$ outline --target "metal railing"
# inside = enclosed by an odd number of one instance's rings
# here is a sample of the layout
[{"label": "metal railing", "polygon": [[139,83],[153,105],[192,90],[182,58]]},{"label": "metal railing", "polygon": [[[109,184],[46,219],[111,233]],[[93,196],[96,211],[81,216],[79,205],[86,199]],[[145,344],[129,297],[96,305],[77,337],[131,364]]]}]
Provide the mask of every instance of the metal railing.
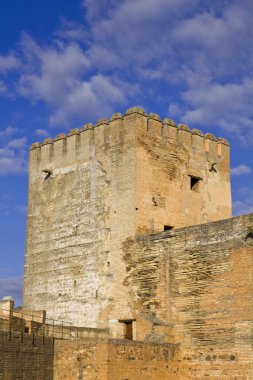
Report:
[{"label": "metal railing", "polygon": [[38,335],[45,336],[53,337],[57,339],[72,339],[74,340],[79,339],[79,328],[72,325],[71,323],[59,320],[46,317],[45,312],[42,311],[33,313],[27,312],[20,310],[8,310],[0,308],[0,330],[5,330],[34,334]]}]

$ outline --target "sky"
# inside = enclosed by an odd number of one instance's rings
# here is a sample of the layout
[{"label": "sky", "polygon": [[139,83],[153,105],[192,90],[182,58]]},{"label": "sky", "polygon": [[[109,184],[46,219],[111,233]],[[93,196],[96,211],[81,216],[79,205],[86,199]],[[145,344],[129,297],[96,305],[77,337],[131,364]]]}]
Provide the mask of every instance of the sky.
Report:
[{"label": "sky", "polygon": [[0,298],[11,295],[15,298],[17,306],[21,304],[23,266],[25,247],[28,148],[30,144],[83,125],[103,117],[110,117],[113,113],[122,112],[133,106],[143,107],[147,113],[153,112],[190,126],[228,139],[231,145],[231,171],[233,206],[233,215],[253,213],[253,154],[253,0],[135,0],[44,0],[0,1],[0,110]]}]

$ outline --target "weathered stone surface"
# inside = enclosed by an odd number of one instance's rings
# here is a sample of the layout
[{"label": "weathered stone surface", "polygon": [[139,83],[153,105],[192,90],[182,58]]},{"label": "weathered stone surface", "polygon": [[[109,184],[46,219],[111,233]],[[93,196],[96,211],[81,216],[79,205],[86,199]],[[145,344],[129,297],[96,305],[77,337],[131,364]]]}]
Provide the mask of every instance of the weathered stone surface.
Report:
[{"label": "weathered stone surface", "polygon": [[[147,117],[144,111],[138,108],[128,110],[124,119],[117,117],[109,122],[104,118],[99,121],[100,127],[94,129],[87,128],[81,133],[75,128],[63,139],[46,139],[43,144],[30,152],[28,217],[27,228],[27,247],[25,263],[24,290],[24,307],[32,310],[45,309],[49,317],[69,321],[75,325],[107,328],[110,324],[110,320],[131,319],[132,315],[128,292],[122,281],[126,272],[126,266],[122,256],[122,242],[138,233],[161,231],[168,227],[178,227],[206,222],[230,216],[231,208],[229,170],[229,148],[224,146],[218,157],[216,141],[208,147],[209,151],[205,151],[203,139],[191,141],[191,133],[168,124],[164,125],[156,114]],[[199,179],[198,189],[191,189],[191,175]],[[209,170],[210,162],[216,162],[217,171],[211,174]]]},{"label": "weathered stone surface", "polygon": [[2,331],[0,329],[0,379],[3,380],[16,379],[49,380],[53,380],[53,357],[54,349],[53,338],[39,336],[27,334],[23,334],[18,332]]},{"label": "weathered stone surface", "polygon": [[195,135],[204,136],[203,134],[199,129],[193,128],[191,132],[192,132],[193,136],[195,133]]},{"label": "weathered stone surface", "polygon": [[74,342],[58,341],[55,344],[54,380],[62,380],[66,379],[71,380],[79,379],[92,380],[127,380],[125,379],[138,380],[142,379],[149,380],[176,379],[178,374],[177,361],[177,345],[169,344],[161,344],[116,340],[97,340],[91,339]]},{"label": "weathered stone surface", "polygon": [[176,127],[176,124],[174,120],[167,118],[166,117],[163,121],[163,124],[166,124]]},{"label": "weathered stone surface", "polygon": [[253,282],[252,278],[253,262],[253,240],[250,233],[253,225],[253,214],[198,226],[189,227],[126,241],[124,247],[128,273],[124,281],[127,286],[132,289],[131,298],[136,313],[137,339],[168,341],[180,344],[180,378],[187,378],[202,379],[207,376],[212,379],[253,378],[252,319],[252,300]]},{"label": "weathered stone surface", "polygon": [[217,139],[214,134],[210,133],[206,133],[205,136],[206,139],[211,139],[209,140],[217,141]]},{"label": "weathered stone surface", "polygon": [[184,130],[185,131],[190,132],[190,129],[188,125],[184,124],[182,124],[182,123],[178,125],[178,129],[180,130]]},{"label": "weathered stone surface", "polygon": [[[135,188],[133,178],[135,178],[135,123],[129,118],[129,122],[125,123],[120,119],[111,121],[110,126],[105,125],[91,130],[86,130],[79,135],[68,136],[67,141],[61,140],[32,151],[30,159],[29,197],[27,235],[27,250],[25,262],[24,295],[24,308],[33,310],[46,309],[48,317],[68,321],[76,325],[90,327],[108,327],[110,319],[131,317],[131,312],[127,304],[126,290],[122,282],[122,277],[125,272],[124,262],[121,257],[120,251],[121,241],[135,234]],[[44,170],[50,170],[51,174],[48,178]]]},{"label": "weathered stone surface", "polygon": [[[251,317],[251,292],[252,240],[247,238],[246,231],[252,224],[252,216],[216,221],[231,217],[229,146],[225,141],[189,128],[181,124],[178,128],[170,118],[163,121],[155,114],[147,115],[141,108],[135,107],[128,110],[124,117],[120,114],[113,115],[110,120],[100,119],[95,128],[90,124],[63,137],[34,145],[30,152],[27,233],[24,282],[24,308],[29,310],[46,310],[49,318],[64,320],[83,328],[109,329],[111,338],[127,338],[127,323],[131,324],[131,339],[147,342],[138,344],[99,339],[73,343],[57,342],[55,371],[58,380],[64,378],[63,370],[70,371],[68,379],[80,378],[103,379],[105,370],[109,380],[118,380],[119,368],[125,368],[124,379],[152,379],[219,378],[232,378],[240,375],[248,377],[252,375],[252,350],[250,345]],[[169,345],[175,355],[168,364],[156,355]],[[134,351],[141,353],[134,363],[129,366]],[[243,369],[240,363],[248,363]]]}]

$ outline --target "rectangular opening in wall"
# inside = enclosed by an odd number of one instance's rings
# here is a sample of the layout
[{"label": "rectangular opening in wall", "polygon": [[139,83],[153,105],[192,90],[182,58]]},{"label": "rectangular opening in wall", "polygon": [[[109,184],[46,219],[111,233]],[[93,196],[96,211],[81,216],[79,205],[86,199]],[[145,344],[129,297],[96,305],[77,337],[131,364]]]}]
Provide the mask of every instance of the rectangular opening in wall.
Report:
[{"label": "rectangular opening in wall", "polygon": [[168,225],[164,225],[164,231],[168,231],[173,229],[175,227]]},{"label": "rectangular opening in wall", "polygon": [[129,321],[125,322],[125,328],[126,326],[125,333],[125,339],[132,340],[133,338],[133,323],[132,321]]},{"label": "rectangular opening in wall", "polygon": [[120,320],[119,322],[124,324],[124,339],[133,340],[133,320]]},{"label": "rectangular opening in wall", "polygon": [[197,191],[199,190],[199,186],[202,179],[202,178],[194,176],[190,176],[192,175],[188,176],[190,177],[190,189],[193,191]]}]

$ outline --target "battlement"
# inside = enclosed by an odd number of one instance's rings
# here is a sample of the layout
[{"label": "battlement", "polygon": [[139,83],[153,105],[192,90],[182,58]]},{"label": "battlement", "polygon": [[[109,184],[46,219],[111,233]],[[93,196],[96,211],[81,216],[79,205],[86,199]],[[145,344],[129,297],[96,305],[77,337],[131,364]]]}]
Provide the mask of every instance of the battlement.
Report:
[{"label": "battlement", "polygon": [[37,310],[46,309],[50,318],[69,320],[73,325],[97,328],[109,328],[113,331],[124,331],[123,320],[134,320],[134,315],[127,301],[127,289],[122,280],[126,269],[122,254],[122,245],[135,235],[161,231],[223,219],[231,216],[229,145],[227,141],[210,133],[205,134],[184,124],[177,124],[167,117],[162,121],[159,115],[151,112],[148,116],[143,109],[135,107],[127,110],[125,114],[115,113],[109,119],[101,118],[94,125],[89,123],[78,129],[72,129],[66,134],[60,133],[54,139],[48,138],[41,143],[34,143],[30,149],[28,219],[24,287],[24,308]]},{"label": "battlement", "polygon": [[95,125],[88,123],[80,128],[71,129],[67,134],[63,133],[58,134],[54,139],[50,138],[46,138],[42,143],[36,142],[31,145],[30,152],[34,158],[33,161],[38,164],[43,163],[56,162],[65,158],[69,161],[75,160],[79,157],[85,159],[89,151],[89,146],[92,145],[108,149],[116,144],[121,140],[125,139],[128,133],[136,134],[140,133],[143,138],[153,137],[163,146],[169,146],[173,145],[175,149],[179,150],[183,147],[194,150],[202,150],[212,156],[211,160],[223,156],[229,148],[229,144],[227,140],[221,137],[217,138],[211,133],[204,134],[198,129],[191,129],[185,124],[176,124],[174,120],[166,118],[162,121],[159,115],[151,112],[148,116],[143,109],[138,107],[134,107],[127,110],[125,114],[117,113],[113,114],[110,119],[102,118],[97,121]]}]

